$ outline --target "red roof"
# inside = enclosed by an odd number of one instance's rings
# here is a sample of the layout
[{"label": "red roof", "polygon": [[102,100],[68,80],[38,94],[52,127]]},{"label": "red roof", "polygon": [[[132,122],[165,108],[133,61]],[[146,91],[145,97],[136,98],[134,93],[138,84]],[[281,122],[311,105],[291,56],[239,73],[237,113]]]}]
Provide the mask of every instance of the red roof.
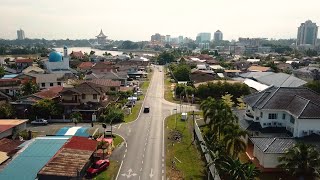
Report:
[{"label": "red roof", "polygon": [[201,60],[213,60],[214,58],[206,54],[202,54],[197,57]]},{"label": "red roof", "polygon": [[83,69],[90,69],[93,65],[93,63],[91,62],[82,62],[79,66],[78,64],[78,68]]},{"label": "red roof", "polygon": [[8,130],[16,126],[14,125],[0,125],[0,132],[3,132]]},{"label": "red roof", "polygon": [[1,152],[5,152],[9,153],[15,150],[19,145],[23,143],[22,141],[9,139],[5,138],[1,139],[0,140],[0,150]]},{"label": "red roof", "polygon": [[72,149],[83,150],[92,151],[96,150],[97,145],[97,141],[96,140],[92,140],[85,137],[82,137],[74,136],[61,148],[67,148]]},{"label": "red roof", "polygon": [[13,78],[11,79],[0,79],[0,82],[19,82],[20,80],[21,79]]},{"label": "red roof", "polygon": [[33,60],[31,59],[16,59],[15,62],[18,63],[33,63]]},{"label": "red roof", "polygon": [[71,56],[75,57],[80,58],[84,57],[84,53],[83,55],[82,51],[72,51]]},{"label": "red roof", "polygon": [[45,99],[43,98],[52,99],[56,97],[60,95],[59,94],[63,89],[63,87],[61,86],[55,86],[50,88],[49,88],[41,91],[37,93],[33,94],[34,96],[39,97]]}]

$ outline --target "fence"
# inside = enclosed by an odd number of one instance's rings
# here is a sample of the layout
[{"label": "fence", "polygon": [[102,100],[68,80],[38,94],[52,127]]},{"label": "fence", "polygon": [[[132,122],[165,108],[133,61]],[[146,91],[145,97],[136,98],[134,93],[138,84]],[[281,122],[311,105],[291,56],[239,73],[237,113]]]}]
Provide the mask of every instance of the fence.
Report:
[{"label": "fence", "polygon": [[[214,180],[221,180],[217,170],[216,169],[214,165],[215,164],[211,164],[209,167],[210,172]],[[195,122],[195,127],[194,125],[195,131],[195,135],[196,133],[197,138],[199,141],[200,142],[204,142],[204,140],[202,136],[202,134],[198,125],[196,121]],[[200,143],[201,149],[205,156],[205,158],[208,164],[212,162],[211,156],[207,153],[206,153],[207,151],[205,145],[204,145],[201,143]]]}]

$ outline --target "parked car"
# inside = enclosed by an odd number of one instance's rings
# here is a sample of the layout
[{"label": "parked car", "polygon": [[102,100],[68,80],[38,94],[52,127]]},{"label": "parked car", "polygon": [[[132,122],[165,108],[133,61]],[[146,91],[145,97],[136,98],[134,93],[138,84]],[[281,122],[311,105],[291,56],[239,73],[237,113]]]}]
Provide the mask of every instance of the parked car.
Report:
[{"label": "parked car", "polygon": [[146,106],[144,108],[144,113],[149,113],[150,111],[150,107]]},{"label": "parked car", "polygon": [[133,101],[128,101],[126,104],[127,107],[133,107],[135,104],[135,102]]},{"label": "parked car", "polygon": [[44,119],[39,119],[32,121],[31,124],[34,125],[47,125],[48,123],[48,121]]},{"label": "parked car", "polygon": [[103,160],[99,160],[92,164],[91,167],[90,166],[87,170],[87,175],[92,176],[94,176],[106,169],[110,164],[110,161],[107,159]]}]

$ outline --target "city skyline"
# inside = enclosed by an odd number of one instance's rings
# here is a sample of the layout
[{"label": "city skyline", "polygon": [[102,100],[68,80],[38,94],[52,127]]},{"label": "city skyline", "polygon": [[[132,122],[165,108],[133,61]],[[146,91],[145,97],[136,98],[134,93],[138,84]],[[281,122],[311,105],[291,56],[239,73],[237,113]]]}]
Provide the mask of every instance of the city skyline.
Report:
[{"label": "city skyline", "polygon": [[[209,32],[212,34],[218,29],[222,31],[226,40],[238,39],[238,37],[258,37],[280,39],[284,39],[297,38],[297,29],[301,23],[309,19],[318,24],[320,24],[319,14],[317,10],[317,6],[320,2],[313,0],[307,0],[309,4],[314,4],[303,9],[300,3],[287,0],[281,1],[272,0],[265,2],[257,2],[253,0],[239,1],[228,0],[221,2],[214,2],[205,0],[190,2],[186,2],[179,0],[172,2],[168,0],[160,1],[153,0],[119,1],[112,0],[107,2],[98,0],[93,4],[86,1],[56,1],[53,6],[52,1],[46,0],[40,1],[4,0],[0,9],[7,16],[1,16],[0,38],[5,39],[16,39],[16,31],[21,28],[28,34],[27,38],[64,39],[85,39],[94,38],[102,28],[104,32],[110,39],[117,40],[131,40],[136,41],[149,40],[152,34],[157,33],[168,35],[176,37],[180,35],[194,39],[199,32]],[[290,3],[290,9],[285,5]]]}]

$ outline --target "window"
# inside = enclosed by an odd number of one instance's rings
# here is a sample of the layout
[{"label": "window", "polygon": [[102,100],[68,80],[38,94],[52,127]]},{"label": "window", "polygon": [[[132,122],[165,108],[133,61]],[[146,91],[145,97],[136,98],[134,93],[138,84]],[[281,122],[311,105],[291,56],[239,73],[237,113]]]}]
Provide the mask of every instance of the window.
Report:
[{"label": "window", "polygon": [[61,86],[61,82],[57,82],[58,85]]},{"label": "window", "polygon": [[86,97],[86,95],[84,94],[82,94],[82,99],[85,99]]},{"label": "window", "polygon": [[260,116],[262,119],[263,115],[263,112],[260,112]]},{"label": "window", "polygon": [[286,119],[286,114],[282,114],[282,118],[283,120]]},{"label": "window", "polygon": [[111,91],[115,91],[117,89],[115,87],[111,87],[110,89]]},{"label": "window", "polygon": [[50,83],[50,86],[53,86],[53,83]]},{"label": "window", "polygon": [[295,122],[295,120],[293,116],[290,116],[290,121],[293,125]]},{"label": "window", "polygon": [[45,83],[41,83],[41,86],[44,87],[45,87]]},{"label": "window", "polygon": [[93,94],[93,99],[97,99],[97,94]]},{"label": "window", "polygon": [[268,118],[271,119],[277,119],[277,114],[275,113],[269,113]]}]

